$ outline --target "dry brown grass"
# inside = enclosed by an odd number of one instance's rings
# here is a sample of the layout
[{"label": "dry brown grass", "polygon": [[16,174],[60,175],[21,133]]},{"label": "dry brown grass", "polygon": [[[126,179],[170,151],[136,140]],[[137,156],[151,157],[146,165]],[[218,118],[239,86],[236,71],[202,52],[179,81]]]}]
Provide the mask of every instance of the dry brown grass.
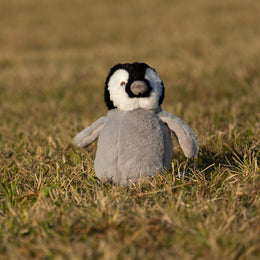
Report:
[{"label": "dry brown grass", "polygon": [[[5,259],[160,259],[260,259],[260,172],[259,168],[260,112],[260,37],[260,3],[254,0],[222,1],[160,1],[156,0],[112,1],[11,0],[0,2],[1,17],[0,30],[0,258]],[[72,142],[74,134],[107,112],[103,100],[103,86],[108,69],[117,62],[145,61],[159,72],[166,86],[166,95],[163,108],[186,121],[195,131],[201,146],[200,157],[195,161],[187,160],[176,145],[171,170],[142,184],[129,187],[99,185],[94,178],[93,162],[96,148],[94,143],[86,151],[75,148]],[[174,175],[183,170],[191,172],[188,179],[176,179]]]}]

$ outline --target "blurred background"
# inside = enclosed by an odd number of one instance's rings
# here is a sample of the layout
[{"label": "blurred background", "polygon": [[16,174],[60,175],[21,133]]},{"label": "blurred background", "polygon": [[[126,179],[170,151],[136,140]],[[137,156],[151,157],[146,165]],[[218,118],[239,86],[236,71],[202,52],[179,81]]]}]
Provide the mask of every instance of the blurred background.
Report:
[{"label": "blurred background", "polygon": [[[0,258],[11,259],[99,259],[169,259],[174,256],[180,259],[259,259],[259,172],[260,150],[260,0],[133,0],[129,1],[109,0],[0,0]],[[93,160],[95,156],[96,143],[84,150],[74,147],[73,138],[76,133],[107,113],[103,98],[104,84],[109,69],[116,64],[135,61],[146,62],[157,71],[163,80],[166,90],[163,108],[184,120],[194,131],[200,144],[200,154],[197,160],[187,160],[178,145],[174,146],[172,169],[145,186],[127,187],[99,185],[94,177]],[[175,174],[187,171],[192,171],[192,179],[175,179]]]},{"label": "blurred background", "polygon": [[204,134],[217,129],[224,130],[231,123],[236,124],[243,121],[252,122],[249,126],[244,122],[246,127],[254,126],[259,117],[259,85],[260,51],[260,2],[255,0],[186,1],[174,0],[136,0],[130,1],[108,0],[95,1],[91,0],[47,0],[43,1],[33,0],[0,1],[1,18],[0,27],[0,73],[1,131],[10,136],[10,128],[16,135],[20,132],[29,134],[43,132],[43,136],[49,133],[64,133],[68,142],[76,131],[107,112],[103,100],[103,91],[105,78],[110,68],[117,63],[140,61],[145,62],[156,69],[163,80],[166,88],[166,95],[163,107],[191,124],[195,131]]}]

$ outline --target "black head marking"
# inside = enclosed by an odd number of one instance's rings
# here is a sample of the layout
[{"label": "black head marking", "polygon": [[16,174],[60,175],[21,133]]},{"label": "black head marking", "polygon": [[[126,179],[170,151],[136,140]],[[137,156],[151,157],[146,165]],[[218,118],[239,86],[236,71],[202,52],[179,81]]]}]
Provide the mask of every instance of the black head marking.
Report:
[{"label": "black head marking", "polygon": [[140,80],[145,82],[148,87],[148,91],[147,92],[143,97],[148,97],[150,92],[152,89],[148,80],[146,79],[145,78],[146,69],[151,67],[144,63],[138,63],[136,62],[132,64],[124,64],[124,69],[128,71],[129,73],[129,78],[126,86],[125,89],[129,97],[132,98],[136,97],[137,96],[133,94],[130,88],[132,83],[135,81]]},{"label": "black head marking", "polygon": [[[145,78],[145,74],[148,67],[149,68],[155,71],[154,69],[149,66],[145,63],[141,63],[135,62],[136,63],[132,63],[118,64],[112,67],[106,79],[105,85],[104,96],[105,102],[107,106],[108,110],[114,109],[116,108],[110,98],[110,94],[108,89],[108,85],[110,78],[117,70],[122,69],[126,70],[129,74],[129,76],[127,84],[125,88],[125,90],[130,98],[132,98],[136,97],[132,92],[130,88],[131,85],[134,81],[139,80],[144,81],[148,87],[148,91],[146,95],[144,96],[148,97],[150,92],[152,89],[151,85],[150,87],[150,82]],[[163,82],[161,82],[163,87],[162,92],[162,94],[160,98],[159,102],[160,106],[164,98],[164,87]]]},{"label": "black head marking", "polygon": [[159,105],[161,105],[164,99],[165,90],[163,81],[161,81],[162,87],[163,85],[162,92],[161,96],[159,100]]}]

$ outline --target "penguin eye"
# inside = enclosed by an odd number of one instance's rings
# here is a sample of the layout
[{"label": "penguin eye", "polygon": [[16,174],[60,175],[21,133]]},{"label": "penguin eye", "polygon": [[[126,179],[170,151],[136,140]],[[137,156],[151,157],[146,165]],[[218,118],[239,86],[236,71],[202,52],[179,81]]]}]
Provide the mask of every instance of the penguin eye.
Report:
[{"label": "penguin eye", "polygon": [[120,84],[121,86],[125,86],[126,84],[125,80],[124,82],[123,80]]}]

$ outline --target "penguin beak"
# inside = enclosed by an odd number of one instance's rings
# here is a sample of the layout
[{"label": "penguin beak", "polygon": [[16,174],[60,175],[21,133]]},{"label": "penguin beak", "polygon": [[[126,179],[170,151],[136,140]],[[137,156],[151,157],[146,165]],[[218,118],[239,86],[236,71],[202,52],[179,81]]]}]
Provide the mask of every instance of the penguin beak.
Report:
[{"label": "penguin beak", "polygon": [[143,97],[148,95],[148,91],[149,89],[147,85],[144,81],[135,81],[131,84],[130,88],[131,92],[135,95],[133,96],[139,97]]}]

